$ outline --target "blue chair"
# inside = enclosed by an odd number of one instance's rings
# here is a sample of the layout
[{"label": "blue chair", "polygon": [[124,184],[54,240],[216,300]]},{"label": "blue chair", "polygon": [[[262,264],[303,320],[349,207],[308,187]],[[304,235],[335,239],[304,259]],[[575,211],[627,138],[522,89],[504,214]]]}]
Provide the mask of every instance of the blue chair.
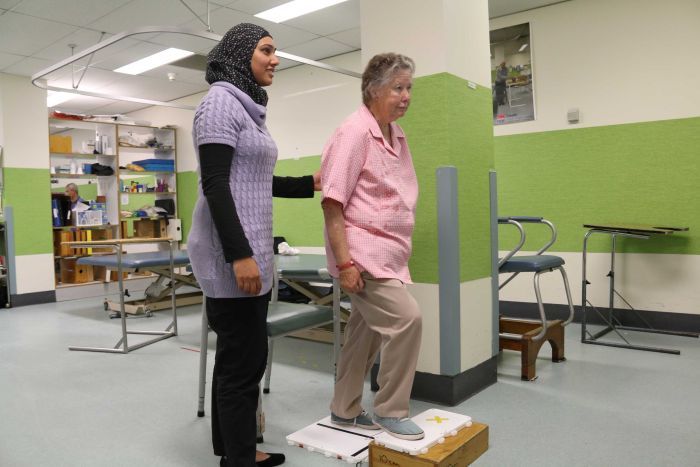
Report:
[{"label": "blue chair", "polygon": [[[541,217],[513,216],[499,218],[497,223],[515,226],[520,234],[520,239],[516,247],[498,261],[499,274],[512,274],[503,283],[499,284],[499,291],[520,273],[534,273],[533,282],[539,313],[539,320],[512,318],[501,316],[499,320],[499,348],[521,351],[521,380],[536,380],[536,359],[542,345],[548,340],[552,348],[552,361],[557,362],[564,361],[564,328],[573,320],[574,312],[567,275],[563,267],[564,261],[560,256],[542,254],[556,242],[556,229],[551,222]],[[541,274],[556,271],[561,272],[569,308],[569,314],[567,320],[547,320],[541,296],[539,280]],[[526,235],[523,224],[543,224],[549,227],[551,234],[550,240],[533,255],[517,255],[525,243]]]}]

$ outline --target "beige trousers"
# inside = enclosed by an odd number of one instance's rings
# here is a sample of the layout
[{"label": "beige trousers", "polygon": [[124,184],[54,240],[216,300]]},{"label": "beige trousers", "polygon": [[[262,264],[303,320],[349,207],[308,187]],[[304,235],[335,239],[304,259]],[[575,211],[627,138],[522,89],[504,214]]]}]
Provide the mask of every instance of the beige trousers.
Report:
[{"label": "beige trousers", "polygon": [[363,410],[361,404],[365,377],[373,366],[377,353],[381,350],[380,366],[377,381],[379,387],[374,400],[374,414],[383,417],[407,417],[409,412],[409,403],[420,347],[422,323],[420,311],[417,303],[399,279],[374,279],[363,272],[365,287],[360,293],[350,295],[352,311],[345,329],[345,342],[339,358],[334,396],[330,408],[335,415],[344,418],[355,418]]}]

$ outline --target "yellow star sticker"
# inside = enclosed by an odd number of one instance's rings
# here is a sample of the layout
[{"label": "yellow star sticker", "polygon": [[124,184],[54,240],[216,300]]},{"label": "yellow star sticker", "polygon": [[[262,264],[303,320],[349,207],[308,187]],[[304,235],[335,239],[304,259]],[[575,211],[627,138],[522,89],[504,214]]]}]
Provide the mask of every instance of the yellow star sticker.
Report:
[{"label": "yellow star sticker", "polygon": [[434,421],[439,424],[440,424],[444,421],[449,420],[448,418],[442,418],[437,415],[430,419],[426,419],[426,421]]}]

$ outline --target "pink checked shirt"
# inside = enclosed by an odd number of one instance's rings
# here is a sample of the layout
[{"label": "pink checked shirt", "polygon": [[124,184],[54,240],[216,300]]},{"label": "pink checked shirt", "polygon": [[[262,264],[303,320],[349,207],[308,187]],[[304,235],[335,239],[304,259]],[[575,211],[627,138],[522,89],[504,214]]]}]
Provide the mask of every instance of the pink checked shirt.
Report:
[{"label": "pink checked shirt", "polygon": [[[343,205],[346,237],[351,256],[360,271],[366,271],[376,278],[392,278],[411,284],[408,262],[412,249],[412,234],[415,222],[415,208],[418,195],[418,185],[410,153],[403,130],[395,123],[390,123],[392,138],[391,145],[385,142],[378,124],[366,106],[363,105],[346,119],[327,142],[322,154],[321,175],[323,197],[335,200]],[[337,264],[326,233],[326,248],[329,270],[332,275],[338,276]]]}]

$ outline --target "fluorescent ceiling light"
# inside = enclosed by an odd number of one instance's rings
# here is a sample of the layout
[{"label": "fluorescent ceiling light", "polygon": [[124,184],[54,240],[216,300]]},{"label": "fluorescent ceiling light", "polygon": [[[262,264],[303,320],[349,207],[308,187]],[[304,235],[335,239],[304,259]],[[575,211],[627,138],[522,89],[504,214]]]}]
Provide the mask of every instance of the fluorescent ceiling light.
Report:
[{"label": "fluorescent ceiling light", "polygon": [[51,91],[47,91],[47,107],[50,108],[54,107],[69,100],[74,98],[76,95],[72,93],[68,93]]},{"label": "fluorescent ceiling light", "polygon": [[348,0],[294,0],[254,15],[256,17],[277,23],[281,23],[290,19],[305,15],[312,12],[337,4],[347,1]]},{"label": "fluorescent ceiling light", "polygon": [[522,52],[523,51],[527,48],[529,44],[528,43],[524,43],[519,49],[518,52]]},{"label": "fluorescent ceiling light", "polygon": [[185,50],[174,48],[170,48],[123,66],[114,70],[116,72],[133,75],[140,74],[144,72],[181,59],[195,54]]}]

